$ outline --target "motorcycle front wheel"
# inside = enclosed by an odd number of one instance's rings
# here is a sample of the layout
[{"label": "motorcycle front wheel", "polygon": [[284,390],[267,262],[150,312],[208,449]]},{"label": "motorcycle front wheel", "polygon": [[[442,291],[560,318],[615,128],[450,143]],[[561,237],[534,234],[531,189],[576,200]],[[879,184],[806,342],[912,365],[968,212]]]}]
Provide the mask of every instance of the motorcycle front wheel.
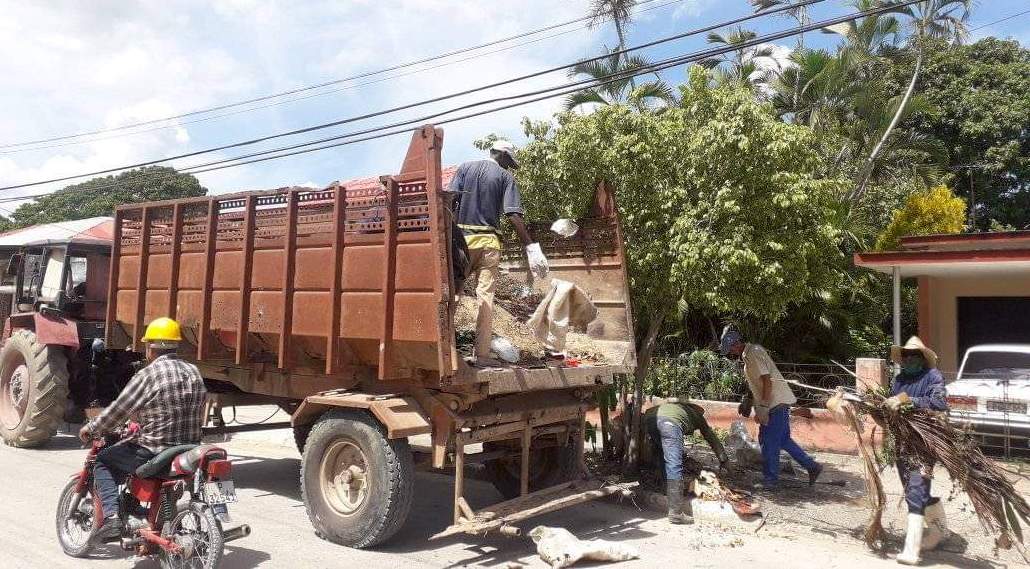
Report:
[{"label": "motorcycle front wheel", "polygon": [[78,477],[71,479],[64,488],[60,496],[56,513],[56,527],[58,539],[63,551],[70,556],[80,558],[89,554],[93,547],[91,539],[95,530],[96,520],[93,497],[88,488],[76,505]]},{"label": "motorcycle front wheel", "polygon": [[160,559],[162,569],[216,569],[220,562],[224,548],[222,529],[212,509],[203,503],[191,502],[188,508],[178,512],[174,518],[166,524],[162,534],[167,538],[178,544],[184,550],[179,554],[173,554],[163,550]]}]

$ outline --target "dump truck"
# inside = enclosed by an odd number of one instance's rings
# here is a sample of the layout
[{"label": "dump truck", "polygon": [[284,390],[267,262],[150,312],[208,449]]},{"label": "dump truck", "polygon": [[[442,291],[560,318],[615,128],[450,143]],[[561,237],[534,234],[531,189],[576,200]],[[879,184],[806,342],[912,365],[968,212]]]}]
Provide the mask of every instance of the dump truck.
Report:
[{"label": "dump truck", "polygon": [[[591,296],[599,314],[586,331],[606,355],[603,362],[551,361],[522,365],[475,366],[459,356],[453,314],[460,287],[452,258],[452,194],[446,191],[441,160],[443,131],[428,125],[415,131],[399,173],[320,188],[291,188],[119,206],[115,212],[103,352],[140,354],[145,325],[161,315],[176,318],[183,328],[182,356],[198,366],[217,405],[274,404],[290,413],[290,423],[302,453],[300,483],[308,516],[320,537],[350,547],[372,547],[389,539],[406,521],[414,492],[416,465],[454,473],[453,525],[442,533],[519,533],[515,522],[542,513],[627,489],[586,477],[584,462],[585,413],[596,402],[596,393],[636,364],[621,231],[612,193],[600,183],[591,213],[577,221],[580,231],[569,239],[547,231],[548,224],[529,224],[551,263],[551,277],[572,281]],[[464,498],[465,469],[474,462],[482,465],[506,501],[475,511]],[[532,278],[520,246],[504,249],[502,270],[541,292],[549,283]],[[416,458],[411,441],[428,439]]]}]

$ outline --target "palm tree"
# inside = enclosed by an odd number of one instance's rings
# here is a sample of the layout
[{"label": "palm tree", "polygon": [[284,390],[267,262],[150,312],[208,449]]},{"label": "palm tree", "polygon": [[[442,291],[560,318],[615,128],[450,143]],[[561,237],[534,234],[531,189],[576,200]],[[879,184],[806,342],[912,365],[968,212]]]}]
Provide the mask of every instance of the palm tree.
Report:
[{"label": "palm tree", "polygon": [[[967,24],[973,0],[924,0],[911,5],[897,6],[894,11],[906,17],[912,29],[910,43],[916,48],[916,58],[915,67],[907,89],[900,100],[891,120],[866,160],[859,173],[855,193],[860,196],[865,190],[878,158],[891,134],[906,111],[906,107],[912,99],[916,84],[921,73],[925,52],[926,39],[945,39],[957,44],[963,43],[968,34]],[[887,4],[899,4],[899,0],[887,0]]]},{"label": "palm tree", "polygon": [[721,83],[730,82],[748,86],[753,89],[760,85],[768,83],[772,73],[758,66],[761,59],[768,59],[772,61],[773,50],[772,46],[763,46],[749,47],[744,45],[758,37],[755,32],[742,28],[738,28],[726,36],[712,31],[707,37],[707,42],[711,44],[717,44],[734,49],[721,55],[706,59],[699,63],[703,66],[710,69],[716,69],[716,80]]},{"label": "palm tree", "polygon": [[[750,0],[755,12],[758,13],[772,9],[792,5],[795,0]],[[784,14],[793,19],[801,26],[809,25],[808,7],[806,5],[789,8]],[[795,51],[805,51],[804,35],[799,33]],[[794,85],[794,95],[796,99],[800,95],[801,85],[799,82]]]},{"label": "palm tree", "polygon": [[572,110],[585,104],[611,105],[628,103],[640,110],[653,108],[662,104],[673,104],[676,100],[673,89],[656,75],[656,79],[634,87],[630,73],[648,67],[652,64],[641,56],[621,57],[615,48],[608,57],[591,61],[581,62],[571,69],[569,73],[570,77],[583,76],[587,78],[606,82],[601,85],[569,95],[565,100],[565,109]]},{"label": "palm tree", "polygon": [[[611,20],[614,24],[618,40],[617,52],[626,49],[626,30],[632,19],[632,10],[639,0],[592,0],[590,9],[588,27],[593,28]],[[631,78],[629,83],[631,87],[635,87],[635,81]],[[624,59],[626,54],[622,54]]]}]

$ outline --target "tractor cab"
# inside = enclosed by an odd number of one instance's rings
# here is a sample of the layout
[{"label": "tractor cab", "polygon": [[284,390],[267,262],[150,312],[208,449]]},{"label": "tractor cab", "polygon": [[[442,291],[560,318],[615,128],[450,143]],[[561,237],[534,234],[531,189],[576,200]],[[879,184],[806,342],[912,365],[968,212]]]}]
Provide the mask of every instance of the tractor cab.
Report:
[{"label": "tractor cab", "polygon": [[13,314],[41,313],[51,316],[91,321],[103,321],[105,315],[106,295],[110,257],[110,246],[73,244],[28,245],[11,255],[7,265],[5,281],[14,280],[11,289]]}]

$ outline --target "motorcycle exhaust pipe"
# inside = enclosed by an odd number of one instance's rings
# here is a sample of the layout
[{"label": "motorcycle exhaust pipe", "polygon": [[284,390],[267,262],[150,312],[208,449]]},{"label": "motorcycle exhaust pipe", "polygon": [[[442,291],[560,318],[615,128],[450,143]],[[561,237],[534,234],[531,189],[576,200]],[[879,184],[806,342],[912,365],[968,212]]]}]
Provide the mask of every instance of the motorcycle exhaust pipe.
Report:
[{"label": "motorcycle exhaust pipe", "polygon": [[251,532],[250,526],[246,524],[241,525],[223,532],[223,543],[225,543],[249,536]]}]

